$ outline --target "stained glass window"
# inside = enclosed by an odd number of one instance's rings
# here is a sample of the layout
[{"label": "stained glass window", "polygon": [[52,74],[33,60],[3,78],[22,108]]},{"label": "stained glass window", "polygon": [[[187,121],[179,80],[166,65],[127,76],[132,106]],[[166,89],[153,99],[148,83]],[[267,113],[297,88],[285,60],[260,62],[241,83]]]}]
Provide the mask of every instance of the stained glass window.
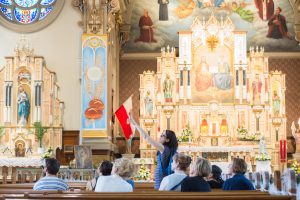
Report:
[{"label": "stained glass window", "polygon": [[17,24],[21,24],[23,25],[36,23],[46,18],[54,9],[55,5],[57,2],[57,0],[0,0],[0,15],[9,21]]}]

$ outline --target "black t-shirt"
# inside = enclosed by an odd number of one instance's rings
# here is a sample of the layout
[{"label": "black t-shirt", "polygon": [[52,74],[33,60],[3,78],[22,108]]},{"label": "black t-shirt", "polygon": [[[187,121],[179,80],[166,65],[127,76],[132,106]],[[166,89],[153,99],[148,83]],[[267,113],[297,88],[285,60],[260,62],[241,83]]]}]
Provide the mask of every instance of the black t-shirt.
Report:
[{"label": "black t-shirt", "polygon": [[183,181],[181,185],[181,191],[184,192],[210,192],[211,190],[210,186],[201,176],[197,176],[195,177],[188,177],[184,180]]}]

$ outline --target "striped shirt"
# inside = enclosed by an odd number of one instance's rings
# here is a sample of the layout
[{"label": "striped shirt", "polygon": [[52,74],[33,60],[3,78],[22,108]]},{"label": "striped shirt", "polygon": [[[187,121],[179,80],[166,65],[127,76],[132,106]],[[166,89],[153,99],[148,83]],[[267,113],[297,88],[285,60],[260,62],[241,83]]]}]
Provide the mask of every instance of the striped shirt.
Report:
[{"label": "striped shirt", "polygon": [[36,182],[33,188],[33,190],[63,190],[68,190],[69,186],[62,179],[52,176],[46,176],[42,178],[37,182]]}]

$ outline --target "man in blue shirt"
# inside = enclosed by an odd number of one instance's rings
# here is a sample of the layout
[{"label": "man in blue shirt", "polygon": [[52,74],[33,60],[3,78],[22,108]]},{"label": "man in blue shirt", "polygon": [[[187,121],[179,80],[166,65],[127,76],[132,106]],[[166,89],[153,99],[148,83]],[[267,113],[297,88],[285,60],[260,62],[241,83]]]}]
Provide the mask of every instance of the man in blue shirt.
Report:
[{"label": "man in blue shirt", "polygon": [[46,165],[44,170],[46,174],[46,176],[42,178],[37,182],[35,184],[33,188],[33,190],[68,190],[69,187],[68,186],[66,182],[56,176],[60,168],[60,162],[54,158],[49,158],[45,160]]},{"label": "man in blue shirt", "polygon": [[246,162],[242,159],[238,158],[234,158],[231,168],[232,172],[234,175],[233,177],[225,181],[222,188],[224,190],[253,190],[255,189],[253,185],[250,180],[249,180],[243,175],[245,174],[247,170],[247,166]]}]

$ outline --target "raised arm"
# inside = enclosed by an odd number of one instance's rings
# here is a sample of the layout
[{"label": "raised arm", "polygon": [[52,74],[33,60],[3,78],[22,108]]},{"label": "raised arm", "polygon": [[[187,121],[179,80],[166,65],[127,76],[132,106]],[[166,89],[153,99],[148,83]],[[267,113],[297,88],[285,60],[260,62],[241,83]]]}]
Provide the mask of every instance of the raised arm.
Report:
[{"label": "raised arm", "polygon": [[138,131],[143,138],[150,144],[156,148],[161,152],[165,151],[164,150],[164,146],[160,143],[156,141],[147,134],[137,123],[133,118],[134,117],[130,116],[130,123],[135,126]]}]

